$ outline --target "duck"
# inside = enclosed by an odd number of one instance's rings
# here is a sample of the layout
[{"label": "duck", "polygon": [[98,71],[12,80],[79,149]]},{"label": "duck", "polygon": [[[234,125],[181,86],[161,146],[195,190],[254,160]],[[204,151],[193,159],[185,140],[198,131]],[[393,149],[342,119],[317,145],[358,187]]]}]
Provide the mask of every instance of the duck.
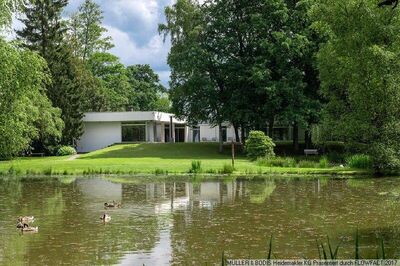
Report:
[{"label": "duck", "polygon": [[19,229],[21,229],[25,227],[29,227],[29,225],[25,223],[19,222],[19,220],[16,227]]},{"label": "duck", "polygon": [[105,223],[110,221],[111,220],[111,216],[105,213],[100,217],[100,221],[101,220]]},{"label": "duck", "polygon": [[104,207],[107,208],[121,208],[121,203],[119,202],[112,201],[112,203],[107,203],[109,202],[104,203]]},{"label": "duck", "polygon": [[28,223],[19,222],[17,223],[17,227],[19,230],[20,228],[22,232],[38,232],[38,227],[32,227],[27,224]]},{"label": "duck", "polygon": [[34,216],[20,216],[17,220],[17,222],[22,223],[27,223],[25,224],[33,223],[35,219]]}]

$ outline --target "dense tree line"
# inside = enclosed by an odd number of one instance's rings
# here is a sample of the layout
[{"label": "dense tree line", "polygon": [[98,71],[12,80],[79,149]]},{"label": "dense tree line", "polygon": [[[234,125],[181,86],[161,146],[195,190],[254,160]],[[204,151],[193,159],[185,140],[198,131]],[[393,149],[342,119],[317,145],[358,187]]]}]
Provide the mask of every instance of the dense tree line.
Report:
[{"label": "dense tree line", "polygon": [[[376,0],[207,0],[200,3],[194,0],[178,0],[175,5],[165,8],[166,23],[159,26],[160,33],[171,38],[172,47],[167,60],[172,70],[170,91],[174,112],[189,119],[194,124],[203,121],[209,121],[216,125],[228,120],[235,128],[237,140],[240,127],[243,140],[249,130],[269,128],[269,136],[277,120],[293,126],[293,145],[298,149],[297,131],[299,125],[306,128],[306,146],[311,140],[310,129],[313,124],[318,124],[322,132],[320,141],[333,140],[343,141],[348,151],[366,153],[373,158],[375,170],[379,172],[385,169],[398,169],[400,165],[399,88],[400,17],[397,9],[379,8]],[[387,1],[389,5],[396,1]]]},{"label": "dense tree line", "polygon": [[[167,22],[159,27],[160,32],[171,36],[172,46],[168,61],[172,69],[171,84],[171,96],[174,111],[183,116],[187,116],[191,122],[195,123],[206,120],[217,125],[225,121],[230,121],[235,128],[237,141],[240,127],[242,140],[250,129],[265,129],[268,125],[270,137],[276,120],[292,124],[297,129],[300,124],[307,128],[319,120],[320,101],[318,93],[319,85],[313,58],[320,41],[319,37],[310,26],[311,22],[307,14],[309,7],[305,2],[276,0],[268,1],[260,0],[242,1],[232,0],[206,1],[202,4],[189,0],[179,0],[175,5],[165,10]],[[294,146],[298,143],[297,134],[294,134]]]},{"label": "dense tree line", "polygon": [[70,18],[64,19],[61,14],[68,3],[68,0],[1,0],[0,5],[0,27],[5,30],[11,23],[11,14],[17,12],[24,27],[16,32],[18,40],[11,43],[0,38],[0,56],[1,60],[0,79],[0,113],[1,121],[0,158],[8,158],[32,150],[51,153],[60,145],[74,145],[82,133],[82,118],[85,111],[102,111],[149,110],[168,111],[170,106],[165,87],[161,85],[158,77],[148,65],[134,65],[126,67],[113,55],[107,51],[114,46],[110,37],[104,37],[107,31],[101,24],[103,18],[101,8],[92,0],[86,0]]}]

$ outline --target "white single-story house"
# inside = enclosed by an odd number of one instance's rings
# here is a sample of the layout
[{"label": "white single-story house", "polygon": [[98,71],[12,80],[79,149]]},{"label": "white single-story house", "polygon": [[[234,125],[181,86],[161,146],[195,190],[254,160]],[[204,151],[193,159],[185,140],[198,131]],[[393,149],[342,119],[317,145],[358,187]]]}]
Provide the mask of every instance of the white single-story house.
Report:
[{"label": "white single-story house", "polygon": [[[85,113],[83,120],[84,133],[77,142],[77,152],[88,152],[99,149],[118,143],[151,142],[149,143],[160,142],[204,142],[219,141],[219,127],[206,124],[201,124],[195,127],[189,127],[186,121],[177,119],[174,114],[151,111],[145,112],[135,111],[129,112],[95,112]],[[229,141],[233,140],[235,135],[234,129],[231,125],[225,124],[222,129],[223,141]]]}]

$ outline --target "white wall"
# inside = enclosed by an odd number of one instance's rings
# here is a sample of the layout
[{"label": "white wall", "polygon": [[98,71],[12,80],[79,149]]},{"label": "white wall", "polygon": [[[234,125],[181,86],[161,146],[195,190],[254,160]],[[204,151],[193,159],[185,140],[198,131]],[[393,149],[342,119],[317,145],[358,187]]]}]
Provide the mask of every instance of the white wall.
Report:
[{"label": "white wall", "polygon": [[84,122],[84,132],[77,144],[77,152],[87,152],[99,149],[106,147],[115,143],[120,143],[122,139],[121,132],[121,122]]},{"label": "white wall", "polygon": [[[206,142],[219,141],[219,128],[218,126],[212,127],[212,125],[206,124],[201,124],[199,125],[200,129],[200,141],[202,142]],[[233,126],[227,125],[227,141],[230,142],[231,140],[235,140],[235,135]],[[188,141],[193,142],[193,131],[191,128],[188,133]]]}]

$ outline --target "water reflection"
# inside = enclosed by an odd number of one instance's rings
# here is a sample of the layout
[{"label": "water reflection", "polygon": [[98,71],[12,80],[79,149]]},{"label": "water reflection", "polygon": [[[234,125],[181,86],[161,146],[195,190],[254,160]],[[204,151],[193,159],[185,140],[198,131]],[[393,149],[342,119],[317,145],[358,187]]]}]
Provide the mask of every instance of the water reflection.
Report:
[{"label": "water reflection", "polygon": [[[344,241],[339,253],[342,258],[353,258],[353,236],[357,227],[360,231],[363,257],[372,257],[376,254],[377,238],[383,236],[388,256],[399,256],[400,236],[399,232],[400,182],[396,179],[358,180],[269,180],[213,182],[182,182],[134,184],[102,179],[79,179],[58,180],[49,181],[32,179],[22,180],[0,180],[0,264],[56,265],[61,264],[114,264],[127,265],[210,264],[219,262],[222,252],[232,258],[264,258],[267,253],[267,243],[272,233],[274,240],[274,255],[279,258],[314,258],[318,256],[316,239],[323,239],[328,235],[334,242]],[[15,228],[15,219],[21,215],[34,215],[40,232],[34,235],[21,235]],[[111,223],[103,225],[98,218],[104,212],[103,203],[114,200],[121,201],[124,208],[106,211],[112,216]]]}]

